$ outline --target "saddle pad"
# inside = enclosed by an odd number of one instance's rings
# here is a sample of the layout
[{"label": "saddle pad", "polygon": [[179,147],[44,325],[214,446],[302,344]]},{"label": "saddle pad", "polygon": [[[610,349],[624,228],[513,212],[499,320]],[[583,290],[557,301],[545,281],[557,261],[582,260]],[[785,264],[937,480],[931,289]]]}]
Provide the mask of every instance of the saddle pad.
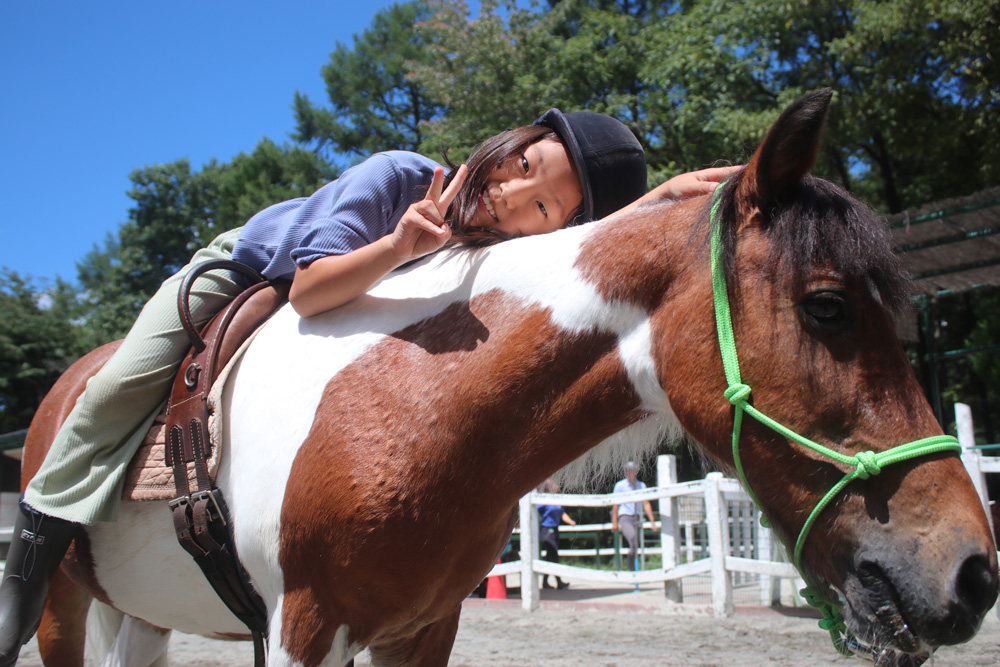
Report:
[{"label": "saddle pad", "polygon": [[[135,501],[169,500],[177,497],[173,469],[166,465],[166,433],[165,416],[161,413],[156,417],[141,446],[129,465],[126,474],[122,500]],[[218,466],[218,448],[213,444],[208,462],[209,473],[213,480]],[[190,461],[187,465],[189,484],[193,488],[196,481],[194,463]]]},{"label": "saddle pad", "polygon": [[[162,412],[155,418],[138,451],[127,468],[122,496],[124,501],[152,501],[173,500],[177,495],[173,469],[166,465],[166,426],[165,417]],[[211,443],[210,455],[206,461],[210,478],[215,482],[220,460],[220,446],[222,430],[221,405],[222,392],[231,371],[255,336],[256,331],[241,346],[215,381],[209,396],[209,421],[207,429]],[[195,488],[196,475],[193,461],[187,464],[189,488]]]}]

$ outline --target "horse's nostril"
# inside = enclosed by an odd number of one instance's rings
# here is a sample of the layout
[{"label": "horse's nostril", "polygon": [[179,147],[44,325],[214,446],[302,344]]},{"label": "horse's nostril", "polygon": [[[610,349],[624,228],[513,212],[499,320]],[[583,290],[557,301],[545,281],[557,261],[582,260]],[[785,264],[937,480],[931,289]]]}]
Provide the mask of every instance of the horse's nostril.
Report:
[{"label": "horse's nostril", "polygon": [[959,567],[955,581],[954,602],[968,610],[969,614],[978,617],[987,612],[997,600],[999,583],[996,571],[992,568],[989,559],[985,556],[980,554],[968,557]]}]

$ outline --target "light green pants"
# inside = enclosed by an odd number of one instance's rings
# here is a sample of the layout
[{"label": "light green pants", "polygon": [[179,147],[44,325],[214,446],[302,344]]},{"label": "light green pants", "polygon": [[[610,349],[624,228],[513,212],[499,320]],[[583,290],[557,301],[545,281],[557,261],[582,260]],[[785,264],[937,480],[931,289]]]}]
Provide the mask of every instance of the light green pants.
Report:
[{"label": "light green pants", "polygon": [[[207,247],[196,252],[189,265],[167,280],[145,306],[121,346],[102,369],[92,378],[57,435],[42,466],[25,491],[24,499],[33,508],[45,514],[78,523],[88,524],[116,519],[127,465],[138,450],[155,416],[164,405],[181,362],[190,346],[178,314],[177,297],[182,279],[195,264],[214,259],[229,259],[241,229],[235,229],[220,235]],[[229,271],[211,271],[200,276],[191,289],[189,302],[193,321],[200,327],[240,293],[244,287]]]}]

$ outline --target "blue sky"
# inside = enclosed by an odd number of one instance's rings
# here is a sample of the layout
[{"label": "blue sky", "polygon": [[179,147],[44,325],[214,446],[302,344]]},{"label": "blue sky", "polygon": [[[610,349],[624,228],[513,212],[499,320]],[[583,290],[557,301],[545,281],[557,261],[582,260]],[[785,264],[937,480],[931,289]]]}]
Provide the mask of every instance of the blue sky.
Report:
[{"label": "blue sky", "polygon": [[37,0],[0,2],[0,91],[5,101],[0,108],[0,265],[32,277],[76,281],[76,262],[127,219],[129,174],[133,169],[187,157],[195,170],[214,157],[224,163],[240,152],[250,152],[263,136],[284,144],[294,124],[290,107],[296,90],[321,103],[327,99],[320,71],[338,42],[348,44],[369,26],[378,9],[393,3],[383,0],[173,0],[169,2]]}]

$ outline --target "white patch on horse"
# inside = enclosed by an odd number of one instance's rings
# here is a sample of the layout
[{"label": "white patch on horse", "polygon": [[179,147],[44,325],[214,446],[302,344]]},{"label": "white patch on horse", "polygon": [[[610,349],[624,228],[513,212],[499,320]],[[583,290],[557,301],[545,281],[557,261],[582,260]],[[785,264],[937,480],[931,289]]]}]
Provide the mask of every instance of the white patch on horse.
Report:
[{"label": "white patch on horse", "polygon": [[339,626],[335,634],[330,654],[327,657],[323,664],[336,665],[342,665],[355,656],[363,649],[357,643],[348,643],[349,627],[345,624]]},{"label": "white patch on horse", "polygon": [[210,633],[247,634],[246,626],[232,615],[205,579],[196,563],[179,544],[171,522],[166,502],[124,502],[120,509],[118,519],[113,523],[101,523],[86,527],[94,559],[96,577],[114,605],[155,626],[195,634]]}]

